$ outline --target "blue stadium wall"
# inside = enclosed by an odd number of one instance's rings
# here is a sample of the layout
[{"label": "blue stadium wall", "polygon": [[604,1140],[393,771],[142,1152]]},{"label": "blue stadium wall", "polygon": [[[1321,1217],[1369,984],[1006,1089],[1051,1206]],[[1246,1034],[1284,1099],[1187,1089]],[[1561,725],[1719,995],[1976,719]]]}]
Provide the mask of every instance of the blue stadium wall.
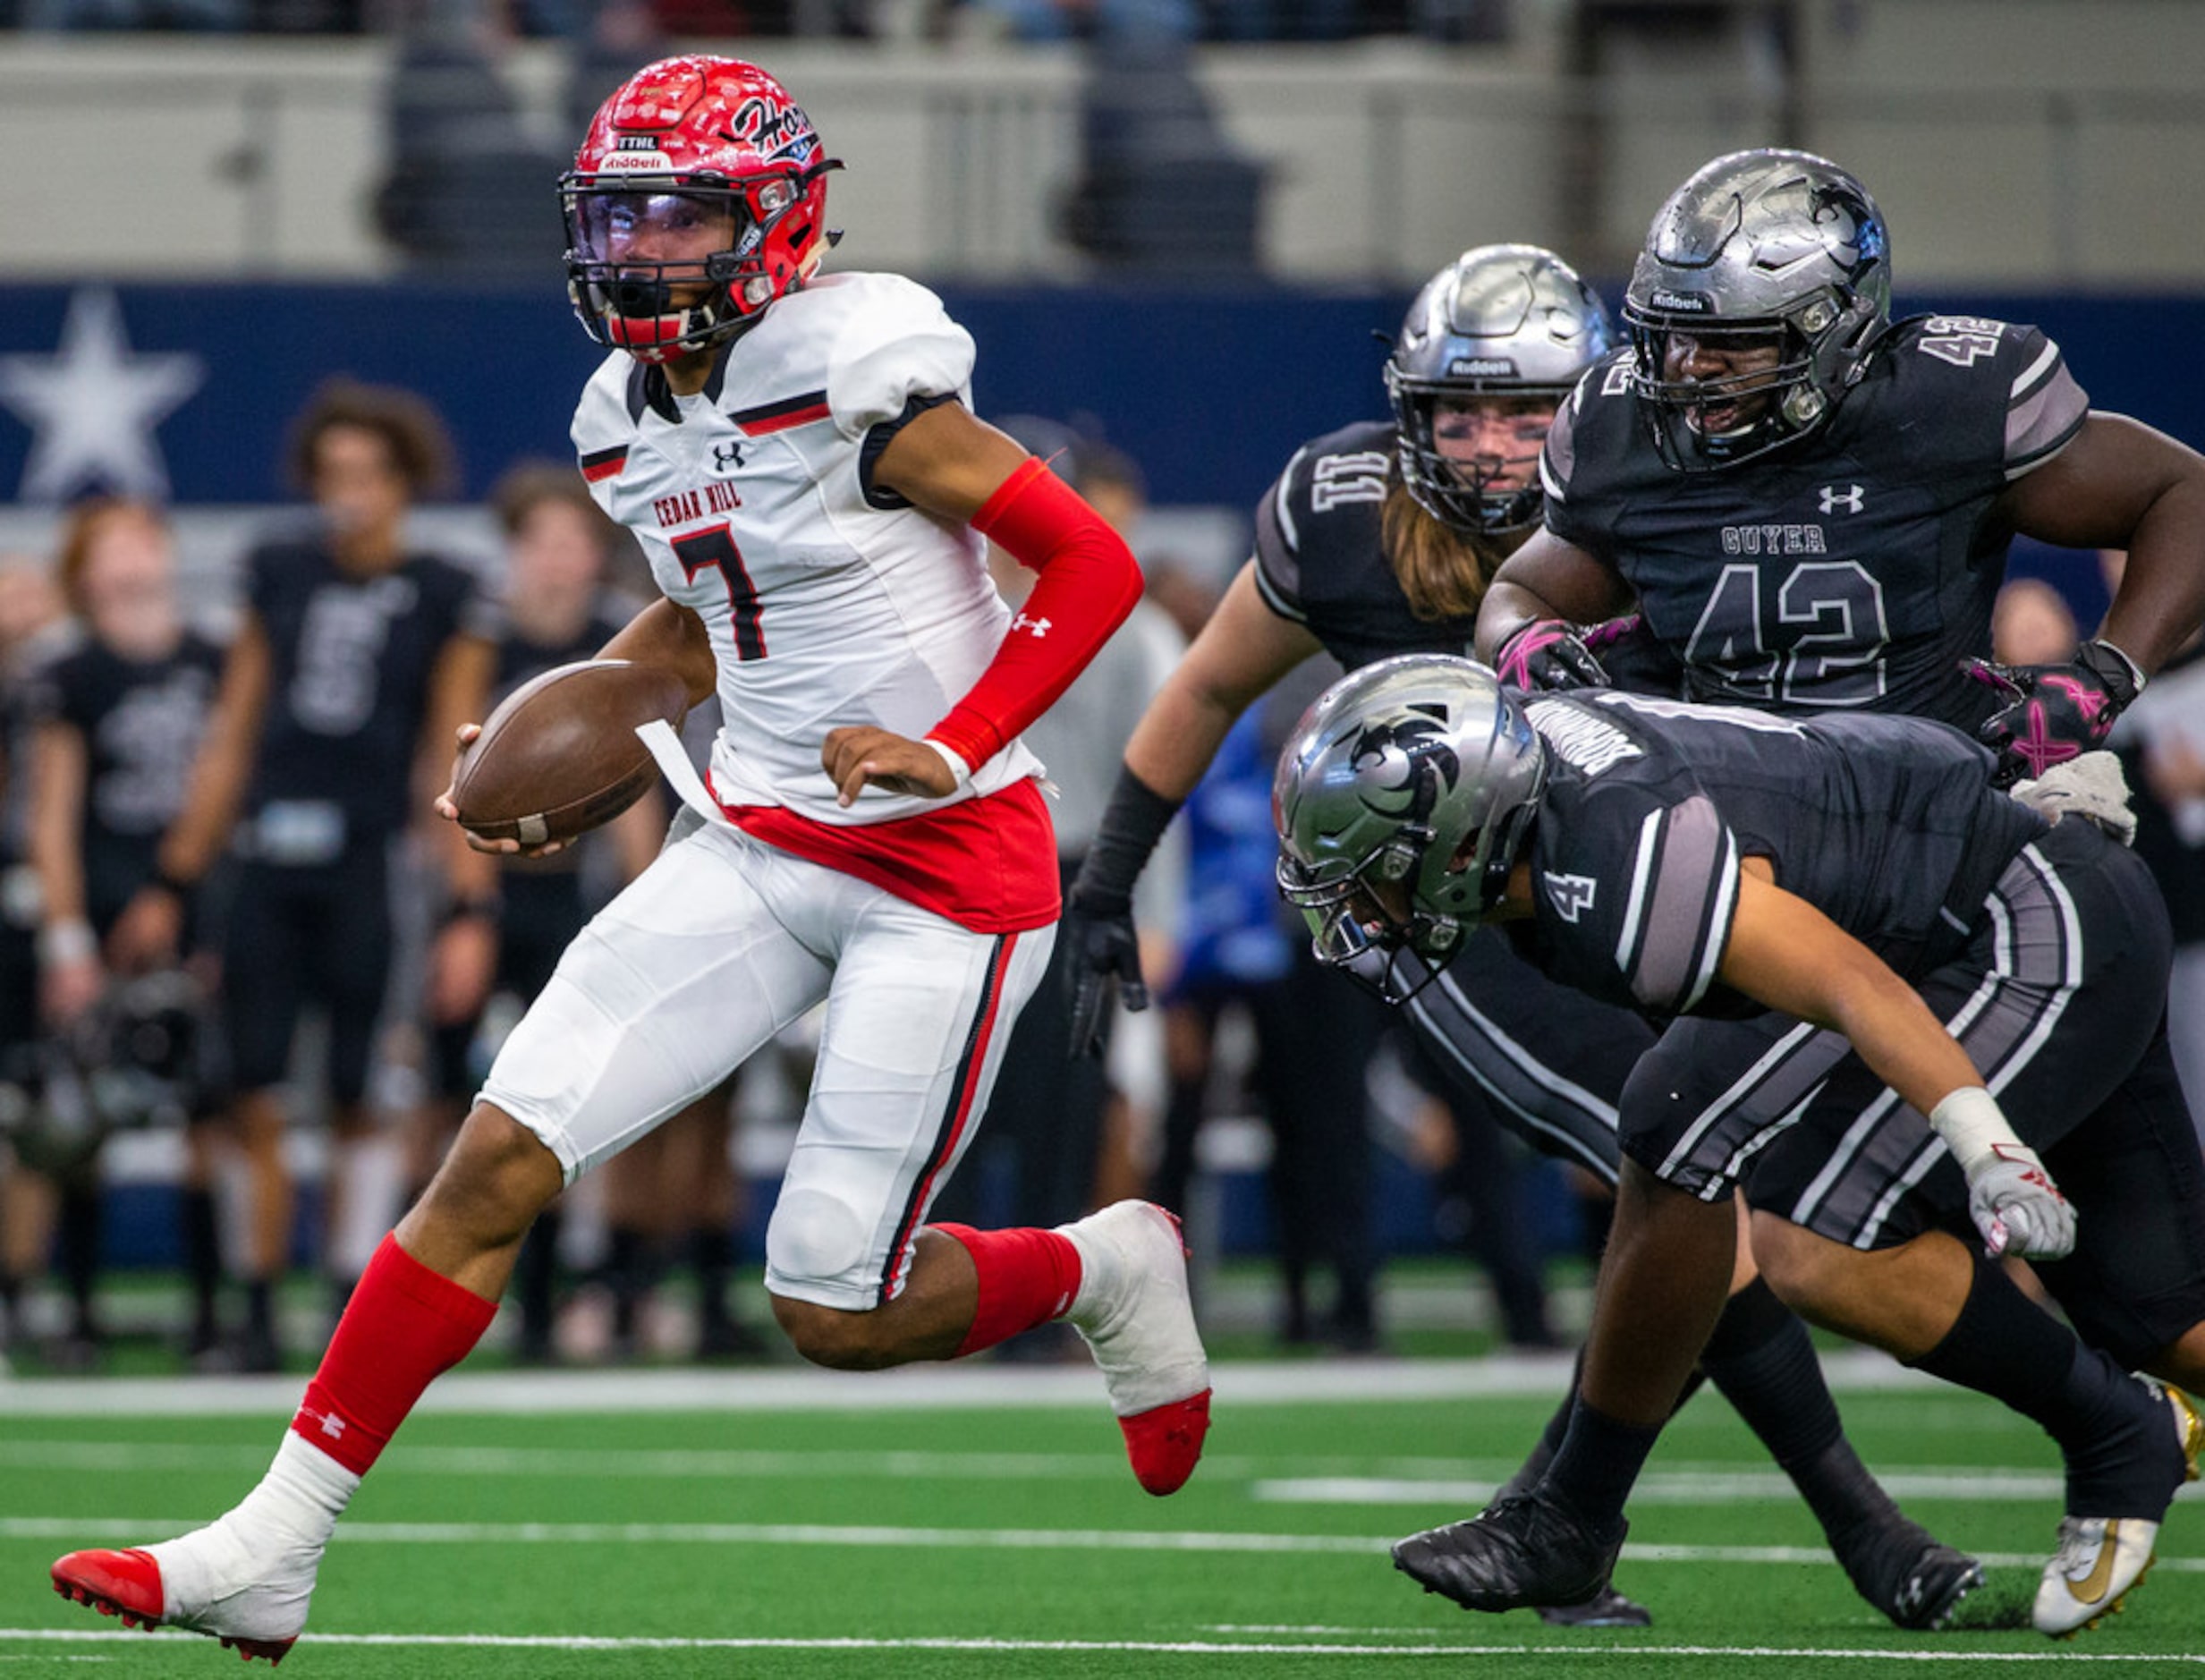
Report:
[{"label": "blue stadium wall", "polygon": [[[1251,504],[1301,440],[1355,418],[1383,413],[1378,335],[1395,328],[1407,297],[1392,293],[1315,294],[1281,290],[986,289],[944,286],[946,301],[980,344],[975,399],[983,414],[1086,412],[1143,464],[1158,504]],[[284,425],[319,379],[335,371],[414,386],[444,410],[462,443],[468,492],[479,495],[513,457],[564,454],[573,399],[598,359],[555,290],[457,290],[403,282],[370,286],[131,285],[117,288],[133,352],[196,352],[208,366],[206,383],[160,426],[160,439],[178,502],[238,505],[283,499],[280,462]],[[2188,441],[2205,444],[2205,297],[1980,297],[1902,299],[1909,311],[1946,310],[2039,323],[2055,336],[2097,405],[2129,413]],[[66,286],[0,287],[0,356],[54,354],[71,293]],[[31,434],[15,416],[0,410],[0,494],[20,485]]]}]

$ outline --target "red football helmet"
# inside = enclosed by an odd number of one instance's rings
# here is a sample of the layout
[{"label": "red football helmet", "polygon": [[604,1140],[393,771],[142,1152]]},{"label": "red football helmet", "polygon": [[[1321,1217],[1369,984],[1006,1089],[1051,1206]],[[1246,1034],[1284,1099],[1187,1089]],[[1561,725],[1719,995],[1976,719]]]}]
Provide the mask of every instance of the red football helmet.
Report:
[{"label": "red football helmet", "polygon": [[836,236],[824,229],[825,174],[841,164],[826,157],[814,127],[776,80],[753,64],[729,58],[690,55],[660,61],[636,73],[602,105],[560,186],[568,233],[566,261],[570,295],[585,329],[599,343],[654,362],[723,343],[754,320],[767,305],[805,283]]}]

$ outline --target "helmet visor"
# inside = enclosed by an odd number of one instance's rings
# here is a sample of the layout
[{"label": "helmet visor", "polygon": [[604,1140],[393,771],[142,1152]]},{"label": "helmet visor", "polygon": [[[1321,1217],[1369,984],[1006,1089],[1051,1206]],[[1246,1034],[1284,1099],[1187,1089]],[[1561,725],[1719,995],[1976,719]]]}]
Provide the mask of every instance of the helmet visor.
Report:
[{"label": "helmet visor", "polygon": [[576,187],[565,194],[571,259],[583,263],[654,271],[655,277],[672,278],[684,273],[701,280],[712,258],[742,251],[757,242],[757,233],[742,195],[734,191],[656,191]]}]

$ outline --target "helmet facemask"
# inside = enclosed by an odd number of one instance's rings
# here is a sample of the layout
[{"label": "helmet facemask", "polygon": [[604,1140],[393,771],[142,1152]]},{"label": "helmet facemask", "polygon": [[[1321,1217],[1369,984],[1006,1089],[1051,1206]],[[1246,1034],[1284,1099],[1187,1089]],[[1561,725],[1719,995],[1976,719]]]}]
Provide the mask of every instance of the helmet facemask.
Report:
[{"label": "helmet facemask", "polygon": [[561,184],[569,241],[566,259],[570,294],[578,317],[595,342],[654,362],[717,347],[751,325],[768,304],[809,275],[776,274],[768,256],[771,236],[784,219],[802,210],[818,176],[828,165],[751,179],[738,185],[569,174]]},{"label": "helmet facemask", "polygon": [[[1539,522],[1543,504],[1537,463],[1547,425],[1568,394],[1567,387],[1516,387],[1497,395],[1464,390],[1459,386],[1411,379],[1389,364],[1387,369],[1387,390],[1395,415],[1398,462],[1405,489],[1432,518],[1463,534],[1502,535],[1529,529]],[[1489,457],[1469,459],[1450,456],[1442,449],[1442,405],[1449,401],[1543,412],[1545,420],[1525,458],[1509,457],[1497,471],[1486,463]],[[1528,467],[1519,484],[1502,481],[1508,467]]]},{"label": "helmet facemask", "polygon": [[[1632,386],[1652,439],[1666,465],[1686,472],[1722,469],[1766,454],[1812,431],[1828,418],[1837,401],[1866,369],[1861,340],[1882,324],[1882,316],[1867,299],[1817,296],[1777,319],[1712,322],[1663,314],[1626,302],[1625,321],[1634,352]],[[1717,352],[1720,360],[1745,360],[1755,350],[1774,349],[1774,360],[1751,370],[1708,377],[1670,377],[1671,345],[1681,335]]]}]

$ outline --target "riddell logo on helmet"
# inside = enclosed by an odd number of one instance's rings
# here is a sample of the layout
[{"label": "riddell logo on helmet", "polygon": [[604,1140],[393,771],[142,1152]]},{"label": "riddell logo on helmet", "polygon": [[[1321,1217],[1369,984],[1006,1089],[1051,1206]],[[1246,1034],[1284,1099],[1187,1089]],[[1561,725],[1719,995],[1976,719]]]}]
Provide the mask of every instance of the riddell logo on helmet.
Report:
[{"label": "riddell logo on helmet", "polygon": [[602,158],[599,167],[604,173],[671,173],[675,169],[672,160],[661,152],[654,150],[647,152],[617,151]]},{"label": "riddell logo on helmet", "polygon": [[1715,313],[1714,301],[1705,294],[1675,292],[1658,288],[1650,294],[1648,308],[1666,312],[1706,315]]},{"label": "riddell logo on helmet", "polygon": [[1513,359],[1503,357],[1471,357],[1452,359],[1447,370],[1450,377],[1485,378],[1515,378],[1519,369]]}]

